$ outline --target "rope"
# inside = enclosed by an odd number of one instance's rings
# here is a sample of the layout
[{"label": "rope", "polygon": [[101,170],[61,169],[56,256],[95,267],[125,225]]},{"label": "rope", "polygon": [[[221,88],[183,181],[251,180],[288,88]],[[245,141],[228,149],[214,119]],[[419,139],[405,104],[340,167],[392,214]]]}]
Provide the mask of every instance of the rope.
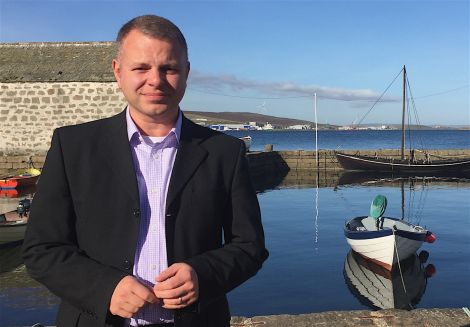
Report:
[{"label": "rope", "polygon": [[362,122],[380,100],[388,90],[398,77],[399,76],[400,76],[403,70],[402,68],[400,71],[392,81],[383,92],[380,97],[376,100],[372,106],[366,113],[359,121],[357,124],[354,124],[357,126],[361,124]]},{"label": "rope", "polygon": [[[397,249],[396,239],[395,230],[396,226],[393,226],[392,231],[394,238],[395,251],[397,256],[397,261],[399,269],[399,271],[403,287],[405,294],[407,294],[406,287],[405,285],[403,276],[401,268],[400,261],[398,253],[398,247]],[[393,260],[392,263],[393,265]]]}]

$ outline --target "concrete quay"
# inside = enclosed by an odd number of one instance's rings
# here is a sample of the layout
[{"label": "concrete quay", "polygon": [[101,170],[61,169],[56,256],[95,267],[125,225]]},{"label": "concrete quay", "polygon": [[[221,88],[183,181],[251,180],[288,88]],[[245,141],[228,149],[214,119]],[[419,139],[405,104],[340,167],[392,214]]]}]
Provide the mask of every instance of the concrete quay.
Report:
[{"label": "concrete quay", "polygon": [[417,309],[410,311],[390,309],[375,311],[362,310],[352,311],[333,311],[317,313],[293,315],[282,315],[258,316],[250,318],[240,317],[232,317],[231,323],[231,327],[299,327],[322,326],[348,327],[363,326],[396,327],[400,326],[407,327],[470,327],[470,318],[462,308],[451,309],[448,308],[444,309]]},{"label": "concrete quay", "polygon": [[[256,316],[251,318],[241,317],[232,317],[230,327],[314,327],[318,326],[347,327],[377,326],[378,327],[470,327],[470,318],[462,308],[456,309],[447,309],[417,309],[410,311],[391,309],[376,311],[359,310],[355,311],[333,311],[317,313],[293,315],[282,315]],[[35,325],[32,327],[45,327],[42,325]]]}]

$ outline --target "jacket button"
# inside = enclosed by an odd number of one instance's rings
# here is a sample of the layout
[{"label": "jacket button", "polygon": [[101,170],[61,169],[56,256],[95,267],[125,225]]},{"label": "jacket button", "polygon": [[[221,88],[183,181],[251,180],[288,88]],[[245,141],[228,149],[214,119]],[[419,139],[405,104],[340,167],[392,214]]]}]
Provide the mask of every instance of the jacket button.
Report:
[{"label": "jacket button", "polygon": [[174,216],[173,215],[172,213],[166,213],[166,218],[170,218]]},{"label": "jacket button", "polygon": [[132,267],[132,265],[130,261],[128,260],[124,260],[122,264],[122,267],[126,270],[130,270]]},{"label": "jacket button", "polygon": [[132,213],[136,218],[139,218],[140,216],[140,209],[134,209]]}]

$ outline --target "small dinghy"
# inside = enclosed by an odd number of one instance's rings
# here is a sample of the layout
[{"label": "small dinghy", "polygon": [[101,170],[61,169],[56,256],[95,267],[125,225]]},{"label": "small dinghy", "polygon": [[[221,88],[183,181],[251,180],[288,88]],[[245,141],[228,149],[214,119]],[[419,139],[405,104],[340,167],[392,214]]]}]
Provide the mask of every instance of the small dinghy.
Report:
[{"label": "small dinghy", "polygon": [[30,199],[24,199],[20,200],[16,210],[0,214],[0,249],[8,247],[15,246],[22,243],[27,224],[28,218],[28,214],[30,209],[31,201]]},{"label": "small dinghy", "polygon": [[386,197],[378,194],[371,205],[370,216],[364,216],[356,217],[347,222],[344,227],[344,232],[348,243],[354,251],[382,266],[388,270],[392,270],[393,265],[400,261],[405,259],[416,253],[421,246],[423,242],[433,243],[436,238],[431,232],[420,226],[412,224],[403,220],[383,216],[387,203]]}]

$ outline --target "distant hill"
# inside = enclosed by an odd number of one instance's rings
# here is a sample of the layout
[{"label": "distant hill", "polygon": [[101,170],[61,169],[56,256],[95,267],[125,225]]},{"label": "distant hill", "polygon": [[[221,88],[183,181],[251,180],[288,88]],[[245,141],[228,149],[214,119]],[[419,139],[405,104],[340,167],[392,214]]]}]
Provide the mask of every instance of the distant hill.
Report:
[{"label": "distant hill", "polygon": [[[207,124],[245,124],[249,122],[255,122],[260,125],[268,123],[278,128],[286,128],[293,125],[314,125],[314,122],[303,120],[289,118],[279,117],[247,112],[214,112],[192,111],[184,111],[185,115],[190,119],[196,122],[203,122]],[[337,126],[326,125],[324,124],[318,124],[319,128],[327,128],[331,126],[330,128],[336,128]]]},{"label": "distant hill", "polygon": [[[284,129],[294,125],[308,125],[314,127],[314,122],[306,120],[302,120],[282,117],[273,116],[247,112],[217,112],[195,111],[190,111],[184,110],[186,117],[197,123],[204,123],[205,125],[220,124],[246,124],[250,122],[255,122],[261,126],[269,123],[276,128]],[[415,125],[411,125],[406,128],[413,130],[455,129],[466,130],[470,129],[469,125],[451,126],[437,126]],[[371,123],[369,124],[361,124],[354,127],[360,128],[373,127],[378,127],[385,125],[392,129],[400,129],[401,125],[397,124]],[[318,124],[318,129],[338,129],[340,125]]]}]

